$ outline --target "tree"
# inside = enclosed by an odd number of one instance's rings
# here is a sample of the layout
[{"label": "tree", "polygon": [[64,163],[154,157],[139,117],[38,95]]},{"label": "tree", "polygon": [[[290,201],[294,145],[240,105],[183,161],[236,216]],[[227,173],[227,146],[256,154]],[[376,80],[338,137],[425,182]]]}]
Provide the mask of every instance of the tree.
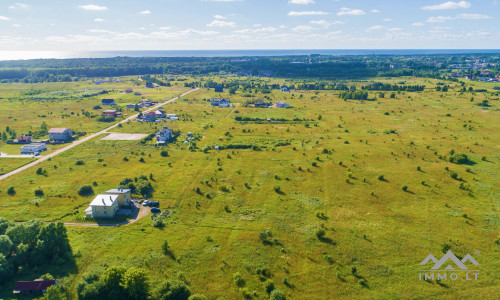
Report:
[{"label": "tree", "polygon": [[161,283],[157,290],[153,294],[153,299],[164,300],[188,300],[189,296],[191,295],[191,291],[187,285],[183,282],[177,281],[166,281]]},{"label": "tree", "polygon": [[147,299],[149,295],[149,286],[147,272],[143,269],[136,268],[132,268],[127,270],[123,276],[122,282],[120,284],[124,289],[129,299]]},{"label": "tree", "polygon": [[167,151],[165,150],[164,150],[160,152],[160,155],[163,157],[168,157],[169,155]]},{"label": "tree", "polygon": [[105,270],[103,274],[101,275],[100,280],[102,282],[107,294],[108,298],[115,299],[121,299],[125,298],[126,292],[121,284],[123,281],[124,276],[127,271],[127,269],[123,267],[118,267],[114,266]]},{"label": "tree", "polygon": [[0,255],[4,255],[4,257],[9,257],[12,252],[14,244],[13,246],[13,244],[9,237],[5,235],[0,235]]},{"label": "tree", "polygon": [[207,297],[205,295],[201,294],[193,294],[195,295],[191,295],[188,299],[189,300],[207,300]]},{"label": "tree", "polygon": [[42,300],[67,300],[68,298],[67,294],[66,293],[63,288],[59,285],[54,285],[47,288],[45,295],[44,293]]},{"label": "tree", "polygon": [[10,186],[7,190],[7,194],[11,196],[15,195],[16,193],[16,192],[13,186]]},{"label": "tree", "polygon": [[6,234],[5,233],[9,227],[13,227],[15,224],[14,222],[10,221],[9,220],[2,217],[0,217],[0,235]]},{"label": "tree", "polygon": [[44,195],[44,193],[42,189],[40,188],[39,188],[34,191],[34,195],[37,197],[43,197]]},{"label": "tree", "polygon": [[162,244],[162,250],[165,255],[167,255],[169,251],[169,247],[168,242],[166,239]]},{"label": "tree", "polygon": [[3,281],[11,276],[11,264],[7,261],[6,257],[2,254],[0,254],[0,282],[4,282]]},{"label": "tree", "polygon": [[272,291],[270,295],[270,300],[286,300],[286,295],[280,290],[276,289]]},{"label": "tree", "polygon": [[85,197],[90,196],[94,194],[94,192],[91,186],[89,185],[85,185],[79,188],[81,189],[78,190],[78,194],[81,196]]}]

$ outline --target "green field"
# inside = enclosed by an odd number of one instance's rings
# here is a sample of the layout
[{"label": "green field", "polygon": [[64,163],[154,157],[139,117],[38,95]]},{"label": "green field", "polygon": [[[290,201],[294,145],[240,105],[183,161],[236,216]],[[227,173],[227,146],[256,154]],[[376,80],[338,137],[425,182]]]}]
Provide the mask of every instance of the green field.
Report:
[{"label": "green field", "polygon": [[[96,194],[118,186],[124,178],[148,177],[154,188],[153,200],[159,201],[161,209],[173,209],[163,229],[154,228],[149,217],[122,227],[67,227],[77,270],[54,271],[76,298],[76,285],[85,273],[108,266],[142,267],[147,270],[153,283],[166,279],[183,279],[195,293],[203,294],[210,299],[267,299],[264,281],[270,280],[291,299],[494,298],[499,296],[500,206],[500,115],[497,95],[490,93],[459,93],[460,84],[451,82],[447,93],[434,90],[438,81],[433,79],[403,78],[406,84],[427,85],[424,92],[396,92],[395,98],[380,97],[379,92],[368,92],[373,101],[341,100],[337,91],[305,91],[286,93],[274,90],[269,94],[254,93],[254,97],[243,97],[242,90],[231,96],[201,89],[164,107],[165,112],[179,114],[180,120],[161,123],[128,122],[112,132],[151,134],[166,126],[180,133],[176,141],[160,149],[151,142],[141,144],[136,141],[104,141],[99,137],[0,182],[0,215],[16,222],[37,218],[43,221],[79,222],[92,197],[80,197],[76,192],[82,185],[92,185]],[[19,133],[38,128],[44,120],[50,127],[70,127],[91,133],[110,126],[82,116],[70,115],[99,104],[101,96],[38,101],[26,100],[17,108],[19,92],[33,89],[80,91],[95,86],[88,82],[59,84],[1,84],[0,124],[12,127]],[[439,259],[447,247],[462,257],[469,253],[479,262],[480,276],[477,281],[424,281],[418,279],[419,264],[430,252]],[[135,83],[132,77],[123,82],[98,87],[115,91],[105,97],[119,99],[118,104],[132,103],[138,96],[117,94]],[[264,98],[290,103],[290,109],[244,107],[244,102]],[[168,99],[189,89],[176,86],[146,91],[153,100]],[[227,96],[235,107],[219,108],[204,99]],[[449,162],[453,152],[467,155],[469,161],[464,164]],[[271,118],[285,120],[278,122],[236,121],[237,116],[264,120]],[[14,281],[0,290],[0,298],[10,297]],[[173,256],[165,256],[161,251],[161,243],[168,240]],[[0,159],[0,174],[16,167]],[[194,134],[196,142],[185,143],[188,131]],[[233,278],[238,272],[244,282],[237,287]],[[48,272],[40,269],[23,275],[37,276]],[[9,196],[5,190],[14,185],[17,194]],[[378,78],[374,81],[394,83],[401,80]],[[44,197],[34,197],[34,190],[41,188]],[[369,82],[346,82],[359,88]],[[261,79],[267,83],[286,83],[282,80]],[[37,167],[47,171],[45,175],[35,174]],[[477,106],[487,99],[491,107]],[[168,150],[168,158],[160,154],[161,150]],[[28,161],[12,158],[21,165]]]}]

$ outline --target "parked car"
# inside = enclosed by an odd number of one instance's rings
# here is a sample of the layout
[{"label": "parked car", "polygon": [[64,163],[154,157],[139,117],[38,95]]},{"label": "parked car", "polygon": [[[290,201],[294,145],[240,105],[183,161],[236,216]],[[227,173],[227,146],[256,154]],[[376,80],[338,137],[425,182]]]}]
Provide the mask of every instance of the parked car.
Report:
[{"label": "parked car", "polygon": [[157,207],[153,207],[151,210],[151,212],[155,213],[159,213],[162,211]]},{"label": "parked car", "polygon": [[152,206],[157,207],[159,206],[159,201],[153,201],[153,202]]},{"label": "parked car", "polygon": [[146,200],[141,204],[144,206],[148,206],[149,204],[149,202],[150,201]]}]

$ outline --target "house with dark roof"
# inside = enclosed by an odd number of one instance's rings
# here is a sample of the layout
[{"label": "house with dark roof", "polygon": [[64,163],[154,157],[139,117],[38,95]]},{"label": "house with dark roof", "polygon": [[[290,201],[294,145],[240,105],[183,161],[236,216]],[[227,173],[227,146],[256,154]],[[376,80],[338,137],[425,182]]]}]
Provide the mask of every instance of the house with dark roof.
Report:
[{"label": "house with dark roof", "polygon": [[223,87],[219,86],[217,87],[215,87],[214,90],[216,92],[220,92],[220,93],[224,92]]},{"label": "house with dark roof", "polygon": [[173,134],[173,130],[165,126],[164,128],[163,128],[157,133],[156,134],[157,145],[164,145],[171,139],[172,139]]},{"label": "house with dark roof", "polygon": [[230,103],[230,100],[226,98],[214,98],[210,99],[211,106],[228,107],[229,107]]},{"label": "house with dark roof", "polygon": [[50,286],[57,285],[57,281],[55,280],[51,280],[37,279],[33,281],[18,281],[15,286],[13,293],[16,294],[42,294],[46,292],[46,291]]},{"label": "house with dark roof", "polygon": [[156,116],[155,112],[148,112],[143,114],[143,121],[148,122],[152,122],[156,121]]},{"label": "house with dark roof", "polygon": [[265,102],[265,101],[261,99],[257,99],[259,100],[254,101],[254,107],[259,107],[266,108],[272,106],[272,103],[270,102]]},{"label": "house with dark roof", "polygon": [[102,99],[102,105],[115,105],[115,100],[113,99]]},{"label": "house with dark roof", "polygon": [[21,136],[17,138],[17,143],[20,144],[30,144],[31,142],[31,137],[29,136]]}]

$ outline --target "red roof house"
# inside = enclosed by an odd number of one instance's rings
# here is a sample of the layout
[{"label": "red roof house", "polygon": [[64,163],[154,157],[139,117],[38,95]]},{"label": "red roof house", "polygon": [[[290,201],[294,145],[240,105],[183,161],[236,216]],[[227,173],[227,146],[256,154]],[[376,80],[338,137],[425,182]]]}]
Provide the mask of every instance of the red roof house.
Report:
[{"label": "red roof house", "polygon": [[48,287],[52,286],[53,285],[57,285],[57,284],[56,280],[49,280],[37,279],[33,281],[18,281],[15,286],[13,293],[21,293],[25,294],[40,293],[45,293]]}]

